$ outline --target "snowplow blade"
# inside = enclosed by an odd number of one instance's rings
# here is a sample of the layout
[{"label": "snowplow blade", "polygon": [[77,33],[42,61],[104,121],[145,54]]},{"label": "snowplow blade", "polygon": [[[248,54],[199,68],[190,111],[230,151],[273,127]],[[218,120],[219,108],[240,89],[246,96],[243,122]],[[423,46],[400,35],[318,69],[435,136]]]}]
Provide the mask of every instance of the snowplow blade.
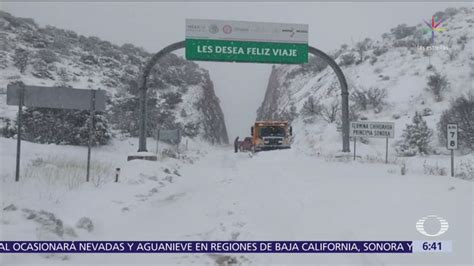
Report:
[{"label": "snowplow blade", "polygon": [[276,150],[285,149],[290,149],[291,147],[292,146],[282,145],[267,145],[265,146],[259,146],[255,147],[255,152],[262,151]]}]

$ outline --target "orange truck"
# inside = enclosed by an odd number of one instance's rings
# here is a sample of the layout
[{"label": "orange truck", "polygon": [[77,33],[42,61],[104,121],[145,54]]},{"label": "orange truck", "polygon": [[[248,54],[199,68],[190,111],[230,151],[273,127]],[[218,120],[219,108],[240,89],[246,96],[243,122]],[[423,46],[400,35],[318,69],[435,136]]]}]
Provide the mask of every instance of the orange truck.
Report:
[{"label": "orange truck", "polygon": [[252,148],[254,152],[266,150],[285,149],[291,148],[292,136],[292,127],[290,126],[288,121],[256,121],[254,125],[251,128],[252,144]]}]

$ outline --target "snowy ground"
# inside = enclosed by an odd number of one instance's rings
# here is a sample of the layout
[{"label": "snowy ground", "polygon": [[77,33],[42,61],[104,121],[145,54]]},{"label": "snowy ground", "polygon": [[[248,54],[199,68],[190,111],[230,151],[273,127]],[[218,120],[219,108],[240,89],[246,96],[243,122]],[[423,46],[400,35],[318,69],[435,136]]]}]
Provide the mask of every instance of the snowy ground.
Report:
[{"label": "snowy ground", "polygon": [[[424,254],[389,255],[375,254],[305,254],[240,254],[216,255],[172,254],[164,255],[140,254],[86,255],[82,254],[46,256],[36,255],[5,255],[0,258],[0,265],[19,264],[128,264],[133,265],[145,263],[182,264],[213,264],[234,261],[244,264],[349,264],[370,265],[405,264],[453,265],[457,263],[472,265],[472,215],[473,211],[472,182],[445,176],[425,175],[420,171],[410,171],[405,175],[400,175],[400,165],[379,163],[367,160],[336,159],[332,156],[310,156],[295,149],[258,153],[252,157],[245,153],[234,154],[231,147],[211,147],[203,143],[191,142],[183,160],[163,159],[157,162],[141,161],[126,162],[126,154],[136,151],[136,139],[116,141],[111,145],[93,150],[93,182],[83,185],[86,148],[78,147],[34,144],[23,142],[22,182],[14,183],[15,140],[0,138],[2,150],[1,179],[1,209],[14,204],[16,211],[9,208],[0,212],[0,240],[56,240],[65,239],[88,240],[422,240],[428,238],[415,231],[415,221],[431,213],[446,218],[450,224],[450,230],[436,240],[454,240],[454,254],[446,255]],[[81,217],[89,217],[95,226],[91,232],[74,227]],[[122,169],[119,183],[112,182],[116,166]],[[61,220],[63,233],[57,233],[57,220]],[[449,162],[447,156],[439,156],[436,160]],[[413,163],[407,167],[414,169],[423,166]],[[55,214],[53,218],[40,210]],[[414,158],[415,162],[428,158]],[[30,218],[32,212],[37,218]]]}]

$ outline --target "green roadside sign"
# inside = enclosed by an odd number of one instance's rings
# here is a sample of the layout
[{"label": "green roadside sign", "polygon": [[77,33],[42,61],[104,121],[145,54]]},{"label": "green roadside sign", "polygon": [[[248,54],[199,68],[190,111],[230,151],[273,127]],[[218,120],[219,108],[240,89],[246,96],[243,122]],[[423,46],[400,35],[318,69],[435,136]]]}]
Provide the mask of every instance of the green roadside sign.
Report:
[{"label": "green roadside sign", "polygon": [[267,63],[290,64],[300,64],[308,62],[308,26],[300,24],[263,23],[235,21],[207,20],[188,19],[186,22],[186,50],[185,55],[187,60],[216,61],[243,62]]},{"label": "green roadside sign", "polygon": [[307,63],[308,58],[308,44],[277,43],[263,42],[239,41],[213,40],[186,39],[186,60],[218,61],[247,62],[268,63],[295,64]]}]

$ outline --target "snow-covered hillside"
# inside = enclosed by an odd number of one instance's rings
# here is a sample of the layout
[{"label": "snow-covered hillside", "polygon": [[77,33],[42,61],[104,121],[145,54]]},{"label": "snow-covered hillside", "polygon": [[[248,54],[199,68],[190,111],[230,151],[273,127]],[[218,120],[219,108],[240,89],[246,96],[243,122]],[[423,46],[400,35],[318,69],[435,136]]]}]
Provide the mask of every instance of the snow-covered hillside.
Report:
[{"label": "snow-covered hillside", "polygon": [[[444,150],[437,137],[437,126],[441,113],[449,107],[451,101],[460,96],[474,92],[472,82],[474,75],[474,59],[472,47],[474,46],[474,9],[470,8],[450,9],[434,14],[439,18],[446,18],[442,25],[447,31],[435,33],[435,43],[430,43],[431,33],[423,22],[415,26],[399,25],[377,40],[366,39],[352,45],[344,45],[339,49],[328,52],[341,66],[349,85],[351,118],[362,120],[395,122],[395,140],[400,139],[403,130],[416,112],[422,113],[428,124],[435,132],[430,145]],[[340,88],[333,70],[316,58],[310,58],[310,64],[299,66],[275,66],[270,76],[264,101],[257,112],[258,119],[279,118],[293,120],[295,136],[295,144],[312,147],[313,153],[331,153],[341,149],[340,145],[335,146],[333,140],[340,143],[340,133],[336,132],[337,127],[327,121],[329,117],[314,117],[305,114],[304,105],[310,97],[318,104],[322,104],[329,112],[334,106],[340,115]],[[387,94],[380,105],[363,108],[357,107],[354,91],[365,92],[370,89]],[[449,84],[438,99],[428,88],[428,78],[433,75],[444,76]],[[365,148],[383,150],[384,146],[376,140],[369,140],[374,145]],[[330,122],[340,123],[340,118],[336,117],[335,121]]]},{"label": "snow-covered hillside", "polygon": [[[0,90],[4,92],[8,83],[21,80],[28,85],[51,86],[70,86],[76,88],[105,90],[109,99],[106,113],[113,127],[135,136],[139,125],[135,122],[138,118],[137,83],[141,69],[152,54],[138,47],[128,44],[118,46],[95,37],[86,37],[69,30],[64,30],[49,26],[41,28],[31,19],[15,17],[0,10]],[[157,124],[164,128],[173,128],[180,127],[187,136],[199,135],[205,139],[217,143],[227,143],[228,139],[223,114],[211,80],[208,71],[191,62],[172,54],[162,59],[152,72],[149,83],[149,124],[153,126]],[[7,106],[4,93],[0,98],[0,117],[14,119],[18,108]],[[150,134],[155,128],[149,128]]]}]

